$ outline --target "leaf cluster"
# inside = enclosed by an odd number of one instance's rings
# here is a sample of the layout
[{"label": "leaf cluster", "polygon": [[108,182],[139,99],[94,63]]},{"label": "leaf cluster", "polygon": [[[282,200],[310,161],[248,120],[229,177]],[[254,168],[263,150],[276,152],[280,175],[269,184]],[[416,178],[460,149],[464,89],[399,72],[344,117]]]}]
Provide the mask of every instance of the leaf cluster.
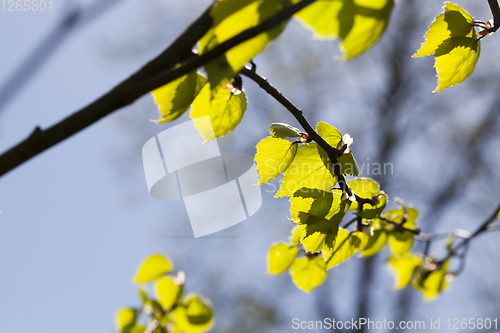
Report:
[{"label": "leaf cluster", "polygon": [[[210,331],[215,323],[215,317],[210,300],[201,295],[195,294],[184,295],[185,283],[185,274],[181,271],[174,274],[174,267],[170,260],[161,254],[155,254],[148,257],[139,267],[133,282],[140,284],[139,293],[142,305],[138,308],[124,307],[117,312],[116,319],[116,325],[120,333],[143,333],[147,332],[162,333],[170,332],[181,333],[201,333]],[[148,294],[146,287],[151,287],[152,295]]]}]

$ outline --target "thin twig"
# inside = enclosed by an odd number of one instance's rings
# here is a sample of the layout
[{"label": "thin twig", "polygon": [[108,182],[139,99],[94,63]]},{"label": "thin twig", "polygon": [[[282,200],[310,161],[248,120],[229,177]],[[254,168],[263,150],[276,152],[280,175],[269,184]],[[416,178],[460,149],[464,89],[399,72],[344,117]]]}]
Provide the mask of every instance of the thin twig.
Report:
[{"label": "thin twig", "polygon": [[472,233],[470,237],[464,238],[462,242],[453,248],[449,250],[447,255],[442,260],[438,262],[438,269],[446,261],[451,258],[457,255],[462,248],[467,247],[470,241],[479,235],[488,230],[488,226],[493,222],[497,220],[500,212],[500,203],[489,217],[484,221],[474,233]]},{"label": "thin twig", "polygon": [[494,24],[492,28],[488,29],[488,32],[496,32],[500,27],[500,8],[497,0],[488,0],[489,5],[494,19]]}]

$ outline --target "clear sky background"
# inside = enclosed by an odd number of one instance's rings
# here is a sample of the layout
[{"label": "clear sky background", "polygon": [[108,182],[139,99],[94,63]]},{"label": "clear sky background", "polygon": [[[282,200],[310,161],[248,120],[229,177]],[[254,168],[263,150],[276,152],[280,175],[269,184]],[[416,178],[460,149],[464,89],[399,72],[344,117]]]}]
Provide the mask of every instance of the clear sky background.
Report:
[{"label": "clear sky background", "polygon": [[[318,310],[326,294],[338,316],[346,320],[352,318],[360,260],[354,259],[329,272],[325,285],[308,295],[296,289],[287,273],[277,277],[266,275],[266,253],[273,242],[286,240],[291,225],[286,218],[288,203],[264,192],[263,208],[247,221],[210,237],[194,239],[183,203],[154,200],[149,196],[142,169],[141,147],[149,138],[170,126],[151,123],[158,113],[149,95],[131,106],[108,117],[22,165],[0,179],[0,332],[114,332],[114,313],[121,306],[139,304],[135,286],[130,283],[137,266],[147,256],[156,252],[167,254],[178,268],[186,272],[188,290],[209,296],[216,309],[217,331],[248,324],[246,320],[263,321],[259,314],[245,312],[246,301],[272,315],[273,324],[266,328],[254,327],[254,331],[289,332],[292,318],[321,320]],[[71,35],[27,85],[0,113],[0,151],[4,151],[24,138],[37,126],[48,127],[97,98],[165,48],[209,4],[209,0],[169,1],[123,0],[106,14]],[[293,21],[284,34],[257,59],[258,70],[302,108],[312,124],[323,119],[355,137],[353,148],[359,163],[364,163],[375,156],[376,139],[370,108],[378,93],[373,89],[385,79],[381,55],[398,29],[394,25],[381,42],[366,56],[349,63],[335,62],[332,58],[338,52],[334,43],[313,41],[309,32]],[[417,95],[415,103],[403,106],[404,122],[417,123],[420,117],[437,114],[425,131],[405,139],[405,146],[394,159],[395,180],[388,195],[402,197],[428,213],[427,199],[434,186],[460,163],[459,155],[444,155],[450,133],[465,132],[485,111],[481,108],[495,95],[484,95],[481,102],[474,98],[481,92],[471,84],[499,72],[499,66],[493,61],[499,57],[498,36],[484,42],[482,58],[470,84],[464,84],[438,95],[431,94],[435,84],[431,59],[414,60],[422,69],[417,79],[426,95]],[[492,233],[473,243],[465,273],[435,302],[424,304],[419,296],[414,298],[411,320],[483,317],[498,313],[499,294],[495,277],[500,273],[497,234]],[[53,0],[53,12],[0,12],[0,82],[14,71],[70,7],[91,2]],[[246,83],[250,105],[241,124],[235,132],[220,140],[221,151],[253,154],[256,143],[267,135],[267,125],[274,121],[296,123],[279,105],[253,84]],[[477,183],[462,195],[467,205],[460,200],[446,216],[435,222],[435,230],[449,230],[459,227],[472,231],[500,201],[497,178]],[[376,271],[378,281],[373,287],[372,320],[390,319],[397,305],[393,302],[399,293],[391,290],[393,279],[386,267]],[[441,2],[427,0],[423,19],[429,24],[440,11]],[[498,170],[497,141],[489,144],[491,169]],[[489,18],[486,5],[471,5],[471,1],[459,1],[464,5]],[[418,103],[442,105],[430,112]],[[381,267],[386,254],[376,259]]]}]

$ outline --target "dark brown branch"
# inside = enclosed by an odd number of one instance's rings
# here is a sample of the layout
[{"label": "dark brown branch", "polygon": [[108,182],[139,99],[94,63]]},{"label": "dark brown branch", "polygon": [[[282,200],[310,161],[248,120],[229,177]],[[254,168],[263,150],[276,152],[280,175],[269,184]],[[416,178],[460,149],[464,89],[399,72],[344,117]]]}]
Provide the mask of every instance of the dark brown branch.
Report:
[{"label": "dark brown branch", "polygon": [[490,7],[494,20],[494,24],[492,28],[488,29],[488,32],[493,32],[497,31],[500,27],[500,8],[497,0],[488,0],[488,3]]},{"label": "dark brown branch", "polygon": [[[202,36],[211,28],[212,20],[210,13],[210,6],[185,32],[181,34],[173,44],[158,57],[149,63],[136,73],[91,104],[46,130],[39,129],[22,142],[0,156],[0,177],[38,154],[64,140],[94,123],[113,112],[132,103],[145,94],[193,70],[222,55],[233,47],[260,34],[280,24],[308,5],[316,0],[302,0],[302,1],[281,11],[257,26],[244,31],[201,56],[192,55],[191,49]],[[181,62],[185,63],[174,70],[168,70]],[[161,70],[167,70],[155,76]]]}]

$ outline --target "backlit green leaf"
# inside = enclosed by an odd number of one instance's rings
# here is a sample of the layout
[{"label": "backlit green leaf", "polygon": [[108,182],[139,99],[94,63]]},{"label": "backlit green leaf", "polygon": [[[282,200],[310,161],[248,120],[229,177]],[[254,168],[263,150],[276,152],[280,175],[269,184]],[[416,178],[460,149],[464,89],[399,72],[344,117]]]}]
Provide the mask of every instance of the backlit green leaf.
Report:
[{"label": "backlit green leaf", "polygon": [[442,43],[446,40],[452,37],[464,37],[475,38],[476,34],[472,25],[474,20],[469,13],[468,13],[459,6],[450,2],[445,2],[444,13],[439,15],[430,26],[425,36],[425,40],[421,47],[413,57],[422,57],[432,55],[434,55]]},{"label": "backlit green leaf", "polygon": [[348,209],[351,202],[348,200],[341,201],[341,193],[334,193],[326,191],[309,189],[303,188],[296,192],[290,200],[291,204],[291,211],[292,219],[297,222],[306,225],[301,235],[300,241],[306,251],[311,252],[322,252],[322,255],[326,258],[330,256],[333,250],[337,234],[338,227]]},{"label": "backlit green leaf", "polygon": [[294,160],[284,173],[284,177],[281,185],[275,197],[291,196],[298,190],[302,188],[317,189],[328,191],[335,186],[335,179],[330,172],[325,166],[319,154],[319,150],[323,150],[315,143],[310,143],[306,145],[300,145],[298,149]]},{"label": "backlit green leaf", "polygon": [[421,57],[431,55],[435,55],[435,66],[438,78],[438,85],[434,92],[438,92],[442,90],[462,82],[472,74],[480,54],[480,42],[477,37],[474,27],[474,20],[470,14],[457,5],[446,1],[444,9],[444,13],[439,15],[431,25],[425,36],[425,40],[421,47],[413,57]]},{"label": "backlit green leaf", "polygon": [[212,26],[215,27],[219,25],[219,23],[238,11],[252,3],[258,0],[218,0],[216,2],[211,10],[211,15],[214,21]]},{"label": "backlit green leaf", "polygon": [[411,206],[402,207],[385,211],[382,215],[385,218],[397,223],[402,223],[405,217],[407,221],[404,221],[404,227],[408,229],[414,230],[419,212],[417,209]]},{"label": "backlit green leaf", "polygon": [[282,123],[274,123],[269,126],[270,133],[275,137],[280,138],[285,138],[289,137],[291,138],[296,137],[300,137],[302,132],[298,129],[288,124]]},{"label": "backlit green leaf", "polygon": [[343,175],[359,176],[360,172],[359,168],[352,152],[351,152],[347,154],[344,154],[340,157],[338,159],[338,163],[340,164]]},{"label": "backlit green leaf", "polygon": [[137,317],[137,311],[133,309],[129,308],[122,308],[117,312],[115,322],[116,320],[116,326],[120,333],[144,333],[145,329],[143,326],[136,323]]},{"label": "backlit green leaf", "polygon": [[141,265],[134,279],[135,282],[140,283],[146,283],[152,281],[157,278],[166,273],[170,272],[173,268],[173,264],[164,256],[159,254],[155,254],[146,259]]},{"label": "backlit green leaf", "polygon": [[188,295],[181,305],[175,308],[172,313],[173,315],[175,326],[175,332],[179,332],[200,333],[209,331],[215,323],[212,304],[208,299],[200,295],[196,295]]},{"label": "backlit green leaf", "polygon": [[292,195],[294,196],[290,198],[291,206],[290,210],[293,221],[302,224],[310,224],[323,219],[330,219],[341,210],[344,212],[338,221],[339,223],[349,206],[350,202],[342,202],[340,193],[337,193],[315,189],[301,188]]},{"label": "backlit green leaf", "polygon": [[164,309],[169,310],[179,301],[182,295],[182,286],[176,284],[176,280],[175,277],[170,276],[166,277],[162,277],[158,279],[156,284],[155,289],[159,302]]},{"label": "backlit green leaf", "polygon": [[[317,124],[316,130],[321,137],[331,146],[335,148],[339,148],[343,145],[342,136],[341,132],[330,124],[325,122],[321,122]],[[359,176],[359,168],[353,156],[352,152],[347,154],[343,154],[338,160],[339,165],[340,164],[342,172],[345,175]],[[321,151],[321,155],[322,159],[325,164],[330,170],[333,174],[333,170],[332,168],[326,152]]]},{"label": "backlit green leaf", "polygon": [[374,235],[370,237],[367,244],[362,253],[362,257],[368,257],[373,255],[379,252],[384,246],[387,243],[388,239],[387,231],[383,229],[377,229],[379,230],[374,230]]},{"label": "backlit green leaf", "polygon": [[[395,226],[389,225],[388,228],[389,232],[389,236],[388,238],[391,249],[395,255],[402,255],[408,252],[411,248],[413,243],[414,237],[414,233],[410,231],[405,230],[401,231]],[[389,210],[383,213],[382,216],[392,221],[397,223],[401,223],[406,215],[406,222],[404,222],[403,226],[405,229],[414,230],[416,225],[416,219],[418,215],[418,210],[412,207],[401,208]],[[407,213],[407,214],[404,213],[406,208]]]},{"label": "backlit green leaf", "polygon": [[350,232],[342,228],[339,228],[338,233],[333,252],[333,255],[328,259],[327,264],[327,268],[329,269],[334,267],[345,261],[351,257],[356,253],[360,251],[367,245],[369,238],[370,237],[358,231],[351,234]]},{"label": "backlit green leaf", "polygon": [[[206,84],[194,101],[192,107],[190,117],[195,121],[195,127],[199,130],[201,135],[205,137],[206,142],[225,135],[235,129],[240,122],[247,107],[247,99],[243,90],[238,94],[234,94],[226,88],[219,89],[213,99],[210,88],[210,84]],[[208,124],[204,121],[197,121],[197,119],[209,115],[210,116],[211,124],[210,128],[206,126]]]},{"label": "backlit green leaf", "polygon": [[388,261],[389,266],[391,270],[395,277],[395,282],[394,289],[400,289],[406,287],[411,281],[415,271],[417,267],[421,266],[422,259],[410,253],[406,253],[401,255],[393,255]]},{"label": "backlit green leaf", "polygon": [[306,226],[305,230],[302,235],[301,243],[306,251],[313,253],[318,252],[322,252],[322,255],[325,259],[330,257],[333,251],[337,236],[338,231],[339,223],[335,221],[323,219],[312,224]]},{"label": "backlit green leaf", "polygon": [[340,48],[345,59],[349,60],[368,50],[373,44],[377,42],[387,25],[394,4],[394,0],[330,0],[326,1],[317,1],[299,12],[296,16],[299,20],[312,29],[316,38],[325,39],[331,39],[340,38],[342,41]]},{"label": "backlit green leaf", "polygon": [[273,274],[280,274],[287,270],[292,264],[298,255],[299,251],[295,246],[291,246],[287,244],[281,243],[277,243],[272,246],[269,252],[268,257],[268,273]]},{"label": "backlit green leaf", "polygon": [[313,289],[322,284],[326,276],[326,264],[322,257],[318,256],[311,257],[305,257],[295,260],[291,267],[290,272],[292,279],[297,286],[301,289],[307,292],[311,292]]},{"label": "backlit green leaf", "polygon": [[[253,1],[227,0],[217,6],[215,6],[211,13],[215,21],[215,26],[200,41],[200,53],[204,53],[219,44],[235,36],[243,31],[255,26],[269,18],[284,8],[289,2],[289,0],[257,0]],[[263,33],[247,41],[242,43],[231,49],[223,56],[207,64],[205,67],[209,80],[212,85],[213,89],[217,89],[225,79],[228,79],[236,75],[246,63],[265,48],[269,42],[279,35],[287,23],[284,23],[279,26]]]},{"label": "backlit green leaf", "polygon": [[471,38],[459,37],[452,37],[441,44],[435,54],[436,57],[435,66],[438,78],[438,85],[434,92],[438,92],[442,90],[462,82],[472,74],[474,70],[480,54],[480,41]]},{"label": "backlit green leaf", "polygon": [[[347,184],[355,194],[362,198],[369,199],[374,199],[379,202],[374,206],[368,203],[365,203],[361,212],[358,211],[357,215],[362,217],[366,219],[373,219],[377,218],[385,208],[387,203],[387,195],[381,191],[378,183],[370,178],[361,177],[353,180],[347,181]],[[351,210],[359,210],[359,206],[358,202],[353,202],[350,207]]]},{"label": "backlit green leaf", "polygon": [[[348,181],[347,184],[353,192],[362,198],[371,199],[375,196],[376,197],[380,192],[380,188],[379,183],[369,178],[364,177],[360,177],[353,180]],[[358,209],[357,205],[353,205],[350,209]]]},{"label": "backlit green leaf", "polygon": [[293,228],[291,232],[290,239],[291,243],[295,246],[300,244],[300,242],[302,234],[306,227],[306,225],[298,225]]},{"label": "backlit green leaf", "polygon": [[196,97],[207,82],[207,79],[202,75],[194,71],[189,73],[159,88],[151,91],[155,101],[158,106],[160,114],[160,119],[157,120],[158,123],[169,122],[178,118],[186,112]]},{"label": "backlit green leaf", "polygon": [[437,297],[440,292],[444,290],[447,286],[446,276],[448,263],[447,259],[441,266],[441,267],[431,272],[427,271],[420,266],[415,273],[415,277],[413,280],[413,286],[424,294],[424,300],[431,300]]},{"label": "backlit green leaf", "polygon": [[388,236],[389,244],[391,249],[395,255],[401,255],[407,253],[411,248],[413,243],[414,235],[412,232],[408,231],[398,232],[399,231],[394,231],[389,233],[389,238]]},{"label": "backlit green leaf", "polygon": [[141,288],[139,290],[139,297],[140,297],[142,302],[145,303],[148,301],[148,296],[145,290]]},{"label": "backlit green leaf", "polygon": [[130,308],[123,308],[118,311],[118,312],[116,316],[116,325],[120,332],[123,332],[126,327],[130,327],[135,324],[137,314],[135,310]]},{"label": "backlit green leaf", "polygon": [[341,140],[342,140],[342,136],[341,132],[330,124],[329,124],[325,122],[319,122],[316,127],[316,130],[321,137],[329,144],[333,147],[336,148]]},{"label": "backlit green leaf", "polygon": [[293,161],[296,155],[298,147],[298,144],[294,144],[286,139],[271,137],[267,137],[259,142],[256,147],[257,151],[255,156],[255,160],[257,163],[257,168],[259,172],[259,185],[265,184],[277,177],[286,170]]}]

